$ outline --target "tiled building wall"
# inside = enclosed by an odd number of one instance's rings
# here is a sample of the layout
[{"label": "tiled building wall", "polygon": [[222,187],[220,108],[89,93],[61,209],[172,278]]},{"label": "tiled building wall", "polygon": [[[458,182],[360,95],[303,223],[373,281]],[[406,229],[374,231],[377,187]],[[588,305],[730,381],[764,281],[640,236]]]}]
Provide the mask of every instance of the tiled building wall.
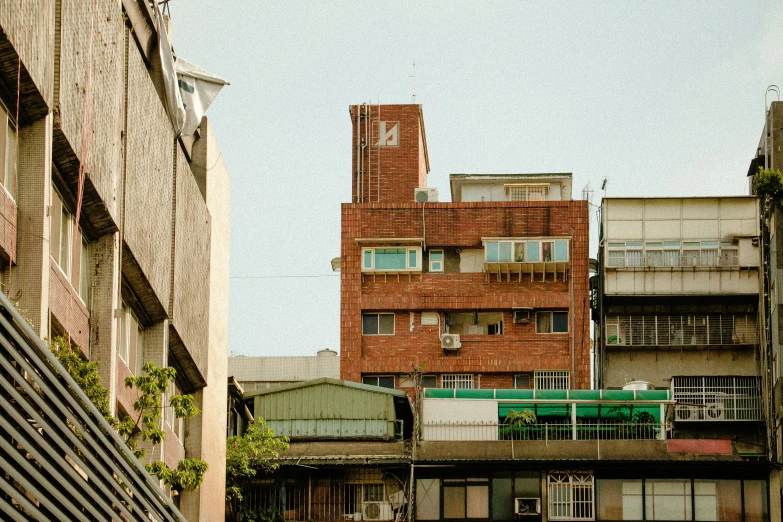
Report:
[{"label": "tiled building wall", "polygon": [[[423,126],[419,105],[381,105],[368,105],[368,106],[350,106],[353,129],[353,135],[351,145],[353,152],[352,187],[353,201],[393,203],[407,203],[414,201],[414,188],[426,187],[426,171],[422,138]],[[378,147],[378,120],[387,122],[386,132],[391,132],[393,123],[398,125],[398,145]],[[357,156],[357,129],[359,132],[359,144],[363,140],[367,143],[366,132],[369,128],[369,142]],[[357,163],[362,157],[364,162],[360,165],[362,186],[357,190]]]},{"label": "tiled building wall", "polygon": [[[52,90],[53,56],[51,52],[53,43],[54,9],[54,0],[27,0],[22,3],[22,8],[20,12],[20,3],[15,1],[8,1],[0,2],[0,25],[3,29],[4,35],[12,45],[14,50],[21,55],[25,71],[29,76],[40,96],[48,106],[52,107]],[[16,75],[16,62],[12,66],[14,79]]]},{"label": "tiled building wall", "polygon": [[84,104],[86,98],[87,64],[89,58],[90,32],[91,18],[93,25],[90,94],[91,105],[89,150],[86,173],[109,212],[116,221],[115,187],[120,163],[123,123],[125,30],[120,3],[109,0],[95,1],[95,14],[91,16],[91,3],[78,0],[61,0],[61,10],[60,53],[58,75],[55,126],[62,130],[76,157],[82,157],[82,133],[85,119]]},{"label": "tiled building wall", "polygon": [[125,196],[125,216],[124,239],[163,308],[167,310],[170,296],[171,268],[171,244],[174,136],[172,128],[141,56],[135,47],[135,43],[130,39],[128,70],[128,115]]},{"label": "tiled building wall", "polygon": [[[414,238],[424,236],[421,204],[342,205],[342,272],[341,377],[356,382],[366,373],[408,373],[413,365],[426,364],[427,373],[497,373],[503,387],[509,387],[513,373],[542,369],[571,370],[571,333],[573,338],[575,356],[572,388],[588,388],[590,380],[588,298],[588,218],[586,201],[565,202],[493,203],[451,203],[427,204],[425,212],[427,248],[451,247],[483,249],[481,237],[571,237],[571,278],[566,282],[549,274],[544,282],[539,274],[532,283],[529,274],[511,282],[481,273],[430,273],[408,276],[361,274],[361,249],[355,238]],[[440,346],[437,326],[421,326],[421,311],[471,311],[476,309],[503,312],[505,332],[501,335],[461,335],[462,346],[457,353],[444,353]],[[536,334],[534,320],[527,324],[513,324],[511,314],[514,307],[566,310],[570,308],[572,285],[575,329],[568,334]],[[395,311],[395,336],[362,336],[362,311]],[[487,377],[482,377],[482,387],[486,387]]]},{"label": "tiled building wall", "polygon": [[89,314],[87,309],[78,294],[54,260],[50,256],[50,275],[49,280],[50,304],[50,312],[69,334],[72,342],[79,345],[83,351],[85,356],[89,358]]},{"label": "tiled building wall", "polygon": [[203,376],[207,374],[208,356],[209,320],[210,232],[210,215],[183,151],[177,146],[176,212],[174,252],[173,295],[172,309],[170,311],[171,323],[182,340]]}]

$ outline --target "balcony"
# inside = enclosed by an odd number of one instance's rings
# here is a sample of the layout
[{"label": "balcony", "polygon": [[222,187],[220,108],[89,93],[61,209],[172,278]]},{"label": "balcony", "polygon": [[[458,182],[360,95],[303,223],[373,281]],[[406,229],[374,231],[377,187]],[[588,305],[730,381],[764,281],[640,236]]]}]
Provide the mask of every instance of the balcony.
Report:
[{"label": "balcony", "polygon": [[758,341],[757,323],[755,314],[701,314],[699,315],[651,315],[629,316],[607,316],[605,325],[606,343],[607,347],[618,346],[730,346],[755,345]]},{"label": "balcony", "polygon": [[655,422],[616,422],[596,420],[579,420],[575,423],[565,420],[559,421],[555,420],[527,426],[514,426],[504,423],[423,422],[423,441],[474,441],[478,440],[519,441],[619,440],[665,440],[667,431],[671,430],[671,424]]},{"label": "balcony", "polygon": [[675,376],[672,380],[672,393],[677,404],[675,408],[675,421],[687,422],[758,421],[763,420],[760,386],[760,378],[751,376]]}]

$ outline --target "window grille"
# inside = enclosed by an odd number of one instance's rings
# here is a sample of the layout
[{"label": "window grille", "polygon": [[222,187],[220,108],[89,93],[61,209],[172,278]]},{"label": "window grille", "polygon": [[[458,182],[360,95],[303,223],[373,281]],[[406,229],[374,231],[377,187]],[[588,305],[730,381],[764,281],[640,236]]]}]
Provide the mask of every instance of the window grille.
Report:
[{"label": "window grille", "polygon": [[548,370],[546,371],[534,371],[534,389],[545,389],[566,390],[570,389],[570,378],[569,371],[565,370]]},{"label": "window grille", "polygon": [[594,479],[591,472],[554,472],[548,475],[548,520],[585,521],[594,521]]},{"label": "window grille", "polygon": [[634,316],[606,316],[606,344],[620,346],[686,346],[709,345],[738,345],[757,344],[758,336],[756,314],[697,314],[693,315],[656,315]]},{"label": "window grille", "polygon": [[610,242],[607,246],[606,267],[714,267],[719,266],[726,267],[739,266],[738,246],[730,241],[681,241],[642,242],[637,241],[619,242]]},{"label": "window grille", "polygon": [[548,192],[549,185],[508,185],[506,187],[510,202],[511,201],[544,201]]},{"label": "window grille", "polygon": [[445,374],[441,376],[441,387],[444,388],[471,389],[474,387],[473,382],[473,374]]},{"label": "window grille", "polygon": [[736,376],[674,376],[672,382],[673,399],[678,403],[675,409],[675,419],[682,421],[756,421],[762,419],[760,384],[760,378],[756,377]]}]

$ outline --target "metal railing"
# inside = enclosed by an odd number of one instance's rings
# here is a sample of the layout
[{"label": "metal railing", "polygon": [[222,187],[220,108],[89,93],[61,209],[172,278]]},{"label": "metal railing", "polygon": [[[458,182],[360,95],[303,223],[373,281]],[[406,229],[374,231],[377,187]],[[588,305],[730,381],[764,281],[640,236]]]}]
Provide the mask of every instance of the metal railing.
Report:
[{"label": "metal railing", "polygon": [[739,256],[735,251],[710,254],[690,255],[687,250],[683,252],[675,251],[665,251],[661,254],[631,255],[626,250],[624,256],[611,256],[611,250],[606,262],[606,266],[613,268],[632,267],[630,268],[667,267],[740,267]]},{"label": "metal railing", "polygon": [[0,294],[0,444],[0,510],[3,520],[53,520],[98,521],[113,520],[186,522],[156,481],[144,468],[26,321],[4,295]]},{"label": "metal railing", "polygon": [[736,345],[757,344],[758,338],[756,314],[697,314],[695,315],[648,315],[606,316],[606,345],[611,346],[681,346],[704,345]]},{"label": "metal railing", "polygon": [[675,421],[757,421],[763,419],[762,412],[761,387],[760,378],[751,376],[675,376],[672,380],[673,397],[678,403],[675,407]]},{"label": "metal railing", "polygon": [[593,420],[580,420],[575,425],[566,420],[553,420],[526,426],[516,426],[500,423],[423,423],[423,441],[484,441],[488,440],[515,441],[618,440],[655,440],[664,438],[669,427],[660,423],[632,422],[617,422]]}]

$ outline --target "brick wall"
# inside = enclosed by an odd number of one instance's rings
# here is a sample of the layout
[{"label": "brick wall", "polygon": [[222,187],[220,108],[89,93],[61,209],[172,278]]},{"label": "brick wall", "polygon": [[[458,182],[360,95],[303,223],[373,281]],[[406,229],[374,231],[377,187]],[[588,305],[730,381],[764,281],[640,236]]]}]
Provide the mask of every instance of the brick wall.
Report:
[{"label": "brick wall", "polygon": [[[415,188],[426,187],[426,152],[423,141],[423,124],[420,105],[375,105],[361,106],[357,105],[350,108],[353,130],[351,146],[353,151],[352,156],[352,201],[391,202],[407,203],[413,201]],[[379,138],[378,131],[380,122],[386,122],[386,130],[388,134],[397,124],[398,140],[396,145],[378,147]],[[357,162],[360,163],[359,185],[357,187]],[[357,132],[361,151],[357,155]],[[367,145],[362,147],[363,142]]]},{"label": "brick wall", "polygon": [[78,294],[54,260],[50,256],[49,299],[49,305],[51,313],[70,336],[72,341],[80,346],[85,355],[89,358],[89,313]]},{"label": "brick wall", "polygon": [[[413,364],[425,365],[427,373],[482,373],[482,386],[510,387],[514,373],[545,369],[571,370],[571,336],[575,352],[572,388],[588,388],[590,375],[588,301],[588,223],[587,204],[583,201],[557,202],[442,203],[426,204],[425,215],[427,248],[451,247],[482,248],[481,237],[571,237],[571,279],[567,282],[550,274],[542,282],[539,274],[532,283],[529,275],[510,281],[481,273],[426,273],[419,275],[362,275],[360,268],[360,248],[355,238],[415,238],[424,236],[421,204],[344,204],[342,210],[341,377],[358,382],[364,373],[409,373]],[[421,311],[469,311],[474,310],[503,312],[504,333],[500,335],[461,335],[462,348],[454,353],[446,353],[441,349],[437,326],[421,326]],[[536,334],[534,320],[527,324],[513,324],[511,313],[513,307],[564,310],[570,309],[572,284],[574,297],[574,331],[567,334]],[[362,311],[395,311],[395,336],[362,336]]]}]

